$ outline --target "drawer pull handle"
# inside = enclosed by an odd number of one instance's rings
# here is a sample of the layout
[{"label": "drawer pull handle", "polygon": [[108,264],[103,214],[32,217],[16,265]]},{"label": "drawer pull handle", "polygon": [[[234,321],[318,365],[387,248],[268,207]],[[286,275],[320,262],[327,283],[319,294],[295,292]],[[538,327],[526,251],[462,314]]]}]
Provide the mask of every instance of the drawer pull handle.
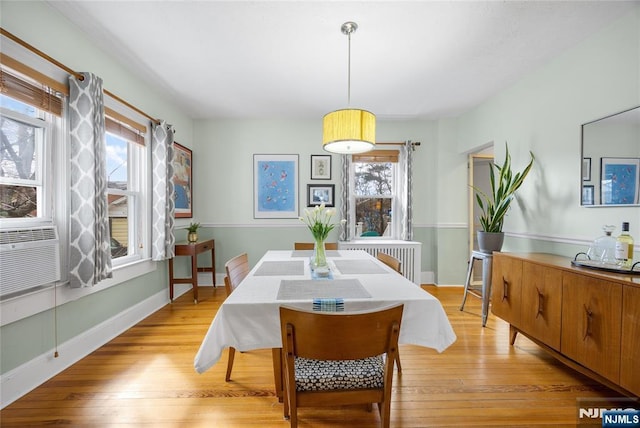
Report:
[{"label": "drawer pull handle", "polygon": [[538,316],[542,315],[544,311],[544,294],[540,292],[540,291],[536,286],[536,290],[538,294],[538,306],[536,316],[537,319],[538,317]]},{"label": "drawer pull handle", "polygon": [[504,301],[508,299],[508,282],[503,276],[503,290],[502,301]]},{"label": "drawer pull handle", "polygon": [[593,312],[585,305],[583,305],[584,307],[585,312],[586,316],[586,327],[584,337],[583,335],[583,340],[586,340],[588,336],[592,336],[592,326]]}]

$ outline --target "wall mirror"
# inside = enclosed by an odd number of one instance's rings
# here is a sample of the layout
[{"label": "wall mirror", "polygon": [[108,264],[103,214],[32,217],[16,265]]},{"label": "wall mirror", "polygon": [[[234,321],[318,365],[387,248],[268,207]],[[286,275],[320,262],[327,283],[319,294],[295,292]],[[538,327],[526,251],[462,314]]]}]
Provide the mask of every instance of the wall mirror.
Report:
[{"label": "wall mirror", "polygon": [[640,106],[638,106],[582,125],[582,171],[581,184],[582,206],[627,206],[640,205]]}]

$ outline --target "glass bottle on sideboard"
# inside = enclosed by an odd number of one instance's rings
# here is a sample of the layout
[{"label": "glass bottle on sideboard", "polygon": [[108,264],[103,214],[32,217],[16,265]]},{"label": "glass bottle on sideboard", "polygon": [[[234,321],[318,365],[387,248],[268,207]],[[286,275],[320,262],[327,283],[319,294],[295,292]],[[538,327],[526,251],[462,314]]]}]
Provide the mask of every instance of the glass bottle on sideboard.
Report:
[{"label": "glass bottle on sideboard", "polygon": [[622,230],[621,234],[617,237],[616,242],[616,248],[615,253],[617,262],[620,267],[625,268],[631,268],[633,260],[633,251],[634,241],[629,232],[629,222],[622,222]]},{"label": "glass bottle on sideboard", "polygon": [[617,240],[611,235],[615,229],[615,226],[611,225],[604,225],[603,228],[604,234],[593,241],[592,245],[588,249],[587,255],[590,259],[601,263],[604,265],[616,266],[618,262],[615,255],[616,244]]}]

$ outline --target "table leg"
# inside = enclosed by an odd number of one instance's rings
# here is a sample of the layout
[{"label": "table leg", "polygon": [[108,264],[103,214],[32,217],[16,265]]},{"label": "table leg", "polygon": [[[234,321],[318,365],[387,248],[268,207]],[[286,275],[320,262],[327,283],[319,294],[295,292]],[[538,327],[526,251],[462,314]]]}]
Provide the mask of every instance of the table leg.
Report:
[{"label": "table leg", "polygon": [[194,297],[194,303],[197,303],[198,297],[198,279],[197,258],[197,254],[193,254],[191,257],[192,282]]},{"label": "table leg", "polygon": [[174,289],[174,273],[173,258],[170,258],[168,262],[169,262],[169,274],[170,288],[169,286],[170,299],[171,303],[173,301]]},{"label": "table leg", "polygon": [[279,402],[283,402],[283,393],[282,360],[282,348],[272,348],[272,356],[274,376],[275,391]]},{"label": "table leg", "polygon": [[214,246],[211,250],[211,254],[212,272],[212,283],[214,288],[214,292],[215,292],[216,280],[215,261],[215,248]]}]

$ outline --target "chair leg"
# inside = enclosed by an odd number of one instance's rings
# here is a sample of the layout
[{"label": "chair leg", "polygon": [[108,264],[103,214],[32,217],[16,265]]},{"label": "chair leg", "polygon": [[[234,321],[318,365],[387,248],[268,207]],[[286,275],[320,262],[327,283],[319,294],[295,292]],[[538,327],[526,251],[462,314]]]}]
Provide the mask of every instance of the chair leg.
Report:
[{"label": "chair leg", "polygon": [[290,420],[290,407],[288,393],[288,385],[286,379],[285,379],[283,383],[282,393],[283,395],[283,405],[284,419],[286,420]]},{"label": "chair leg", "polygon": [[395,362],[397,367],[398,373],[401,374],[402,372],[402,367],[401,365],[399,351],[398,351],[395,358]]},{"label": "chair leg", "polygon": [[389,428],[390,426],[390,397],[384,397],[386,398],[384,402],[378,404],[379,409],[380,413],[381,425],[382,428]]},{"label": "chair leg", "polygon": [[230,381],[231,377],[231,373],[232,371],[235,354],[235,348],[231,347],[228,350],[228,360],[226,373],[225,380],[226,382]]},{"label": "chair leg", "polygon": [[297,428],[298,424],[297,411],[297,404],[293,403],[295,404],[289,406],[289,415],[290,427],[293,428]]}]

